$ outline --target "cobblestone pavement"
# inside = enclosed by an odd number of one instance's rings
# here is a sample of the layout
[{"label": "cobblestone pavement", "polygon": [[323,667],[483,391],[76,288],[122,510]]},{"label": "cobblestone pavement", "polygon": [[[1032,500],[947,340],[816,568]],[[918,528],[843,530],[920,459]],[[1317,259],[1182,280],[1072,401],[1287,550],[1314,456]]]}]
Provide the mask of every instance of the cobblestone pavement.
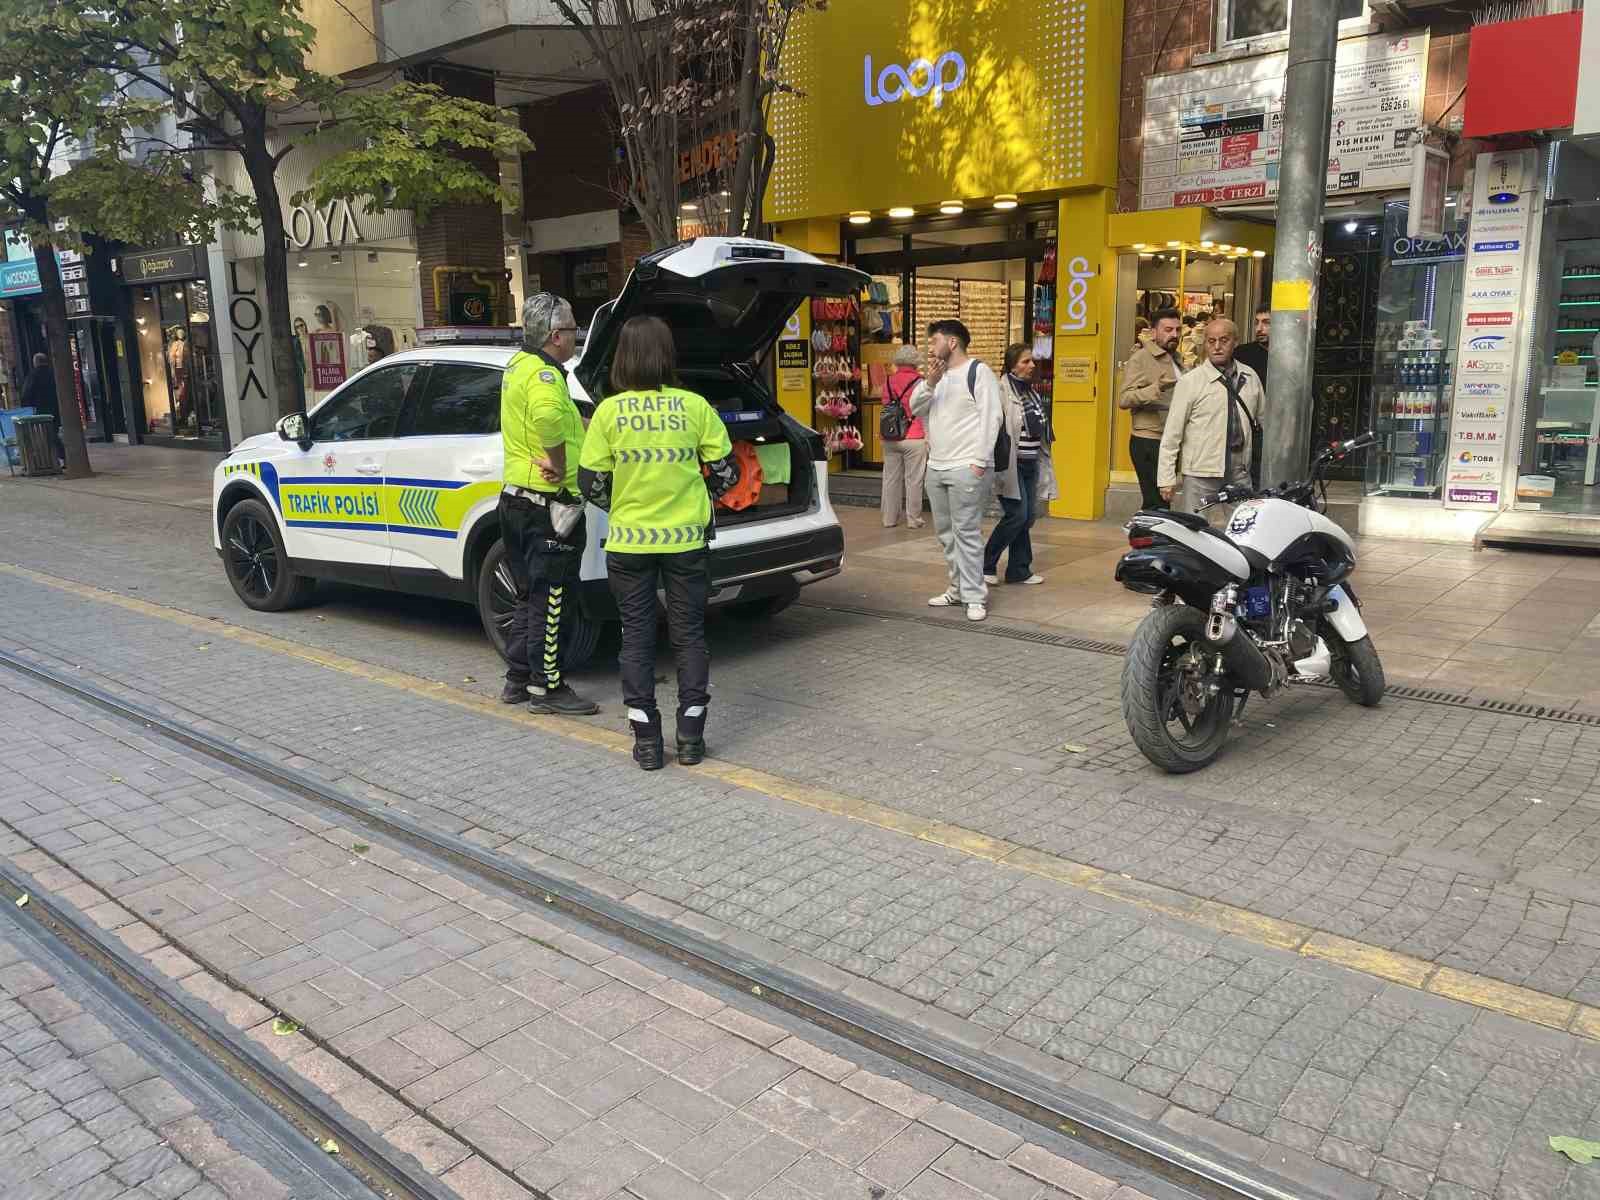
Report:
[{"label": "cobblestone pavement", "polygon": [[[1331,690],[1305,689],[1268,704],[1255,701],[1221,762],[1178,783],[1156,774],[1130,744],[1117,703],[1118,658],[976,633],[796,608],[767,630],[717,623],[713,752],[729,759],[1145,880],[1578,1001],[1600,1003],[1600,798],[1595,785],[1600,729],[1396,700],[1374,712],[1353,707]],[[206,542],[206,515],[189,509],[14,487],[23,500],[0,513],[6,559],[484,693],[495,689],[499,669],[468,609],[351,589],[325,589],[324,603],[303,613],[252,614],[234,599]],[[14,638],[71,662],[82,661],[210,716],[234,711],[239,689],[202,650],[170,656],[167,631],[138,646],[84,608],[5,578]],[[473,722],[454,722],[451,746],[399,771],[367,770],[368,759],[386,760],[394,721],[331,723],[316,703],[271,708],[276,741],[350,766],[368,780],[429,800],[469,787],[490,795],[521,783],[488,779]],[[618,711],[614,672],[604,657],[578,679]]]},{"label": "cobblestone pavement", "polygon": [[[279,796],[52,693],[0,691],[27,735],[0,751],[0,811],[15,834],[1,835],[0,853],[220,1012],[226,1020],[469,1200],[745,1200],[1152,1200],[1121,1164],[1103,1173],[1045,1147],[1052,1136],[1006,1116],[995,1122],[922,1088],[904,1071],[881,1073],[571,929],[317,817]],[[23,1004],[58,1021],[68,1014],[23,974]],[[89,1093],[87,1085],[61,1089],[54,1068],[29,1078],[67,1103]],[[58,1027],[99,1056],[118,1054],[81,1024]],[[301,1025],[286,1037],[274,1030],[274,1013]],[[75,1145],[52,1140],[50,1154],[64,1157]],[[33,1124],[12,1135],[36,1146]]]},{"label": "cobblestone pavement", "polygon": [[294,1190],[274,1174],[274,1156],[262,1147],[246,1147],[244,1154],[222,1136],[183,1088],[183,1080],[165,1076],[97,1014],[95,1001],[79,983],[54,978],[31,959],[6,922],[0,921],[0,1194],[8,1200],[155,1200],[281,1200],[295,1195],[307,1200],[327,1194],[320,1190]]},{"label": "cobblestone pavement", "polygon": [[[1,581],[12,622],[33,646],[94,664],[84,675],[183,709],[187,718],[348,782],[386,787],[390,802],[509,853],[554,866],[547,854],[683,905],[684,920],[762,935],[751,943],[794,968],[828,963],[931,1005],[929,1027],[957,1031],[987,1052],[1056,1067],[1063,1083],[1184,1135],[1222,1145],[1342,1196],[1428,1196],[1432,1200],[1535,1196],[1577,1200],[1589,1183],[1543,1146],[1549,1133],[1593,1130],[1600,1101],[1600,1046],[1138,910],[913,839],[807,811],[685,771],[645,777],[619,756],[242,645],[64,596],[11,577]],[[143,832],[104,819],[145,791],[180,798],[194,790],[188,779],[94,776],[88,795],[62,795],[63,766],[50,754],[0,797],[0,812],[38,806],[40,818],[22,832],[117,895],[155,885],[151,909],[186,900],[159,886],[174,879],[168,855],[215,854],[212,805],[191,796],[184,827]],[[265,935],[261,945],[221,946],[243,964],[277,955],[285,987],[308,983],[313,964]],[[27,684],[15,691],[58,710],[64,702]],[[350,868],[318,862],[344,883]],[[245,800],[250,789],[217,784]],[[421,944],[406,951],[430,963]]]}]

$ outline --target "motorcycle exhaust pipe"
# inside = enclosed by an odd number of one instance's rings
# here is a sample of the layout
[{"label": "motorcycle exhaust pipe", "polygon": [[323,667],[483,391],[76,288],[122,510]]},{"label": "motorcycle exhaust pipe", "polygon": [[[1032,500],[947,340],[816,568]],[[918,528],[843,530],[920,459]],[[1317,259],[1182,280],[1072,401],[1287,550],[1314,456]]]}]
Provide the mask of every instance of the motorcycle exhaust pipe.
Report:
[{"label": "motorcycle exhaust pipe", "polygon": [[[1236,637],[1237,624],[1233,617],[1224,614],[1213,614],[1207,625],[1207,641],[1211,650],[1221,653],[1224,667],[1231,675],[1251,690],[1265,692],[1273,686],[1274,676],[1270,661],[1249,637]],[[1213,639],[1210,635],[1212,628],[1220,622],[1227,637],[1223,640]]]}]

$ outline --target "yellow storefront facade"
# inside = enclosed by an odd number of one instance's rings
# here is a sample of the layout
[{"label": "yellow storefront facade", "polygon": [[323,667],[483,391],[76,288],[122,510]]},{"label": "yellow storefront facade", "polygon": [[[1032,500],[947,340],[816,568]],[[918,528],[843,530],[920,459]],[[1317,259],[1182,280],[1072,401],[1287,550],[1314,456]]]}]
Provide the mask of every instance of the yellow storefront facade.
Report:
[{"label": "yellow storefront facade", "polygon": [[1061,494],[1052,515],[1090,519],[1102,516],[1110,475],[1116,356],[1118,246],[1113,240],[1122,2],[1113,0],[857,0],[797,19],[784,54],[782,77],[791,89],[775,98],[771,124],[778,151],[765,205],[778,239],[825,257],[853,262],[875,278],[859,312],[841,316],[820,306],[801,310],[778,368],[779,397],[796,418],[833,430],[834,445],[850,446],[846,425],[857,433],[861,449],[841,451],[841,463],[870,462],[875,442],[875,391],[895,343],[925,343],[921,330],[931,316],[958,315],[983,334],[986,360],[1010,342],[1028,342],[1042,361],[1056,427],[1055,465]]}]

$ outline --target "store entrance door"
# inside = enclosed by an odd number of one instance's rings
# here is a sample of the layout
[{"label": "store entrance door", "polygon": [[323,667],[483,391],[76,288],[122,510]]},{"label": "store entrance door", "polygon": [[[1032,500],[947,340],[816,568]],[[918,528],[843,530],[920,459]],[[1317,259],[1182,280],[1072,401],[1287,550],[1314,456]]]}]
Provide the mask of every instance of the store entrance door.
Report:
[{"label": "store entrance door", "polygon": [[[929,229],[892,236],[863,237],[851,244],[850,262],[873,276],[880,302],[864,306],[861,339],[861,450],[850,456],[850,467],[873,471],[881,470],[883,453],[879,430],[884,384],[895,349],[903,343],[925,348],[927,324],[940,319],[959,319],[973,335],[969,353],[1001,373],[1008,345],[1035,342],[1035,285],[1046,258],[1054,252],[1054,224],[1047,221],[1027,221],[1021,224]],[[1049,359],[1039,355],[1034,387],[1047,398],[1052,391]]]}]

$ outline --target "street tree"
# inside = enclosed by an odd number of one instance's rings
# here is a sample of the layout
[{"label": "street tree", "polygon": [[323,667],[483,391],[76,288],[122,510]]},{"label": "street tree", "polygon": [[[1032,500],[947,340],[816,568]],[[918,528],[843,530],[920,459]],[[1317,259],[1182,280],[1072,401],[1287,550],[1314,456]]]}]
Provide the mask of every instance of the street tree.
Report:
[{"label": "street tree", "polygon": [[324,161],[312,174],[310,191],[322,204],[338,198],[375,210],[410,207],[423,216],[440,204],[500,199],[500,183],[467,160],[474,153],[514,159],[532,146],[520,129],[501,120],[498,107],[448,95],[434,85],[403,81],[385,89],[381,82],[355,86],[314,69],[309,59],[317,31],[302,17],[300,0],[39,0],[34,25],[44,25],[73,46],[77,59],[137,81],[167,99],[178,113],[178,127],[205,153],[240,157],[264,244],[262,272],[280,414],[305,411],[304,384],[296,364],[288,297],[288,250],[278,168],[295,144],[277,132],[278,121],[288,115],[312,125],[315,136],[337,136],[347,148]]},{"label": "street tree", "polygon": [[706,226],[732,235],[759,233],[763,223],[762,204],[776,151],[768,124],[774,97],[788,86],[778,76],[791,24],[806,13],[827,9],[828,0],[551,0],[561,18],[580,32],[611,91],[626,162],[625,193],[657,247],[677,242],[680,207],[688,195]]},{"label": "street tree", "polygon": [[21,33],[21,14],[30,7],[19,0],[0,0],[0,26],[11,31],[0,43],[0,225],[15,226],[30,240],[38,273],[68,477],[92,475],[72,363],[66,300],[56,252],[83,249],[91,238],[142,241],[189,236],[207,237],[215,220],[234,220],[236,215],[210,197],[182,158],[156,155],[135,161],[130,143],[139,130],[159,118],[160,103],[128,97],[112,73],[59,57]]}]

